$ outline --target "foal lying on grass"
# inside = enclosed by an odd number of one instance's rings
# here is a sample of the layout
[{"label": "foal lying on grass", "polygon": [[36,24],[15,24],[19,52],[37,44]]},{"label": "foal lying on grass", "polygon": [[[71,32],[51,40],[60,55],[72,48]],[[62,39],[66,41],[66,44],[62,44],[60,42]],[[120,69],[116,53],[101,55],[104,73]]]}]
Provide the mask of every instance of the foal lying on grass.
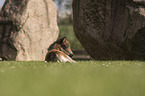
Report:
[{"label": "foal lying on grass", "polygon": [[48,61],[56,62],[54,61],[61,62],[71,62],[75,63],[75,61],[70,58],[73,56],[73,52],[71,50],[70,45],[66,38],[67,37],[62,37],[64,38],[61,38],[56,41],[52,44],[51,45],[48,49],[48,51],[45,57],[45,62],[50,62]]}]

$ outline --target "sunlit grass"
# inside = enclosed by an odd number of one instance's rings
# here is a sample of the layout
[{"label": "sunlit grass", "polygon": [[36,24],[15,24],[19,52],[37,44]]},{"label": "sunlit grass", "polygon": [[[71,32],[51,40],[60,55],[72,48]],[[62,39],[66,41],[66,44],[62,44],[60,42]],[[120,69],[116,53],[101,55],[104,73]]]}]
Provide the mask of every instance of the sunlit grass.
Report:
[{"label": "sunlit grass", "polygon": [[5,62],[0,62],[0,96],[145,96],[145,91],[144,93],[145,85],[145,62],[139,61],[77,61],[77,63],[45,63],[41,61],[33,61],[29,62],[17,61],[3,61]]}]

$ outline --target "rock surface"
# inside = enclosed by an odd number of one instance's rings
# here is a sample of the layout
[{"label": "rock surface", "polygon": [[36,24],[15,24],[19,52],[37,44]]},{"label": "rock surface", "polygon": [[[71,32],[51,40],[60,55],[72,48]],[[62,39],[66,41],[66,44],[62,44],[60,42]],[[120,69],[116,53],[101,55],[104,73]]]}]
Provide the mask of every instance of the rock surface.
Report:
[{"label": "rock surface", "polygon": [[0,57],[7,60],[18,60],[22,61],[37,60],[44,60],[47,50],[47,49],[51,43],[55,41],[57,38],[59,33],[57,24],[56,7],[52,0],[6,0],[6,1],[2,9],[1,15],[0,26]]},{"label": "rock surface", "polygon": [[73,13],[74,31],[76,36],[80,41],[88,53],[91,57],[97,60],[100,59],[100,60],[117,59],[136,59],[145,60],[145,8],[145,3],[142,1],[141,3],[141,0],[137,2],[137,0],[83,0],[77,1],[79,0],[73,0]]}]

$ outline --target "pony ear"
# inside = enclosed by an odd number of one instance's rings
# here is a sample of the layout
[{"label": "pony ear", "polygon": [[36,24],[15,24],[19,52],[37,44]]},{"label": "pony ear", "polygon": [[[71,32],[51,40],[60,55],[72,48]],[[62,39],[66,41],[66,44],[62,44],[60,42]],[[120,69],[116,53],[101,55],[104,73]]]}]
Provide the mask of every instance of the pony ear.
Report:
[{"label": "pony ear", "polygon": [[58,38],[57,43],[60,44],[64,42],[66,42],[67,39],[65,38],[67,37],[63,37],[59,39]]},{"label": "pony ear", "polygon": [[66,42],[67,38],[65,36],[64,38],[63,36],[62,41],[61,43]]}]

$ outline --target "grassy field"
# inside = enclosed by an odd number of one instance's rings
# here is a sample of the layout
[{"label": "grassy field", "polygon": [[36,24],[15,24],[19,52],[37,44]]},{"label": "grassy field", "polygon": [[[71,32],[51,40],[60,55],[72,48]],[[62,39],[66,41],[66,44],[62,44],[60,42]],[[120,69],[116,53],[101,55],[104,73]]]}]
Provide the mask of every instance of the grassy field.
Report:
[{"label": "grassy field", "polygon": [[24,62],[22,61],[3,61],[1,62],[0,63],[0,96],[145,96],[145,62],[139,61],[77,61],[77,63],[55,63],[49,62],[51,63],[45,63],[41,61]]}]

